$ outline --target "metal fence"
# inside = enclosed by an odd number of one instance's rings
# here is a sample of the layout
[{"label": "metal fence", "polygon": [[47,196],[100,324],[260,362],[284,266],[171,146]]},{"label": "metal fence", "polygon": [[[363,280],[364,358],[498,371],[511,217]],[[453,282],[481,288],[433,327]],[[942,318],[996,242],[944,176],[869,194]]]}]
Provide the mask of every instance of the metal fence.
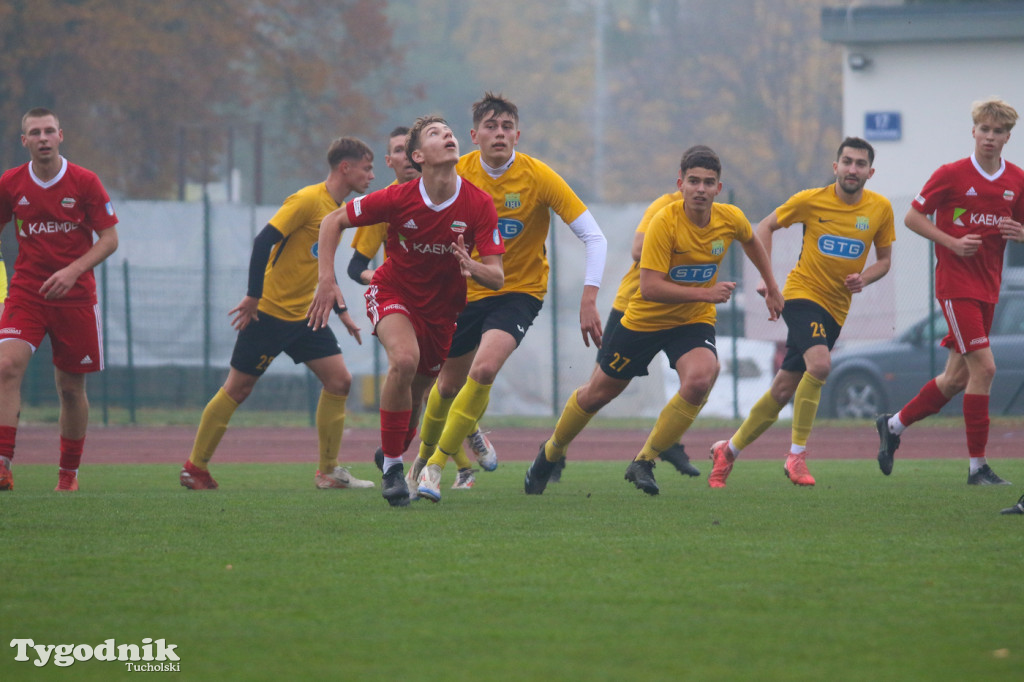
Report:
[{"label": "metal fence", "polygon": [[[203,407],[225,378],[235,335],[226,313],[244,296],[251,238],[272,214],[276,207],[244,207],[232,204],[128,202],[119,205],[121,249],[97,270],[107,370],[89,379],[90,401],[105,418],[108,409]],[[594,349],[584,347],[578,325],[579,298],[582,291],[583,248],[564,224],[554,217],[547,250],[552,267],[549,295],[533,328],[498,377],[489,408],[491,415],[556,415],[573,389],[585,381],[594,367]],[[726,277],[743,281],[732,301],[720,307],[719,348],[722,372],[704,414],[725,417],[741,416],[768,387],[775,368],[777,348],[786,335],[783,322],[768,324],[762,300],[754,291],[757,274],[737,247],[727,257]],[[934,304],[930,279],[932,256],[930,245],[901,225],[910,199],[894,200],[897,228],[893,269],[885,279],[856,296],[841,341],[858,343],[873,339],[892,339],[926,315]],[[345,237],[338,256],[339,281],[363,331],[363,345],[357,346],[337,321],[333,323],[354,381],[350,409],[375,410],[383,355],[358,304],[364,289],[343,274],[351,252]],[[245,405],[250,409],[289,410],[313,413],[320,387],[309,371],[282,356],[273,364]],[[618,282],[629,266],[630,242],[645,205],[591,206],[609,241],[609,253],[599,305],[603,315],[609,310]],[[602,413],[611,416],[655,416],[678,385],[674,373],[659,359],[650,368],[650,377],[638,379]],[[23,401],[30,406],[56,403],[47,344],[34,359],[24,384]],[[775,234],[773,258],[780,283],[799,254],[799,226]],[[934,361],[937,374],[946,355],[940,350]]]}]

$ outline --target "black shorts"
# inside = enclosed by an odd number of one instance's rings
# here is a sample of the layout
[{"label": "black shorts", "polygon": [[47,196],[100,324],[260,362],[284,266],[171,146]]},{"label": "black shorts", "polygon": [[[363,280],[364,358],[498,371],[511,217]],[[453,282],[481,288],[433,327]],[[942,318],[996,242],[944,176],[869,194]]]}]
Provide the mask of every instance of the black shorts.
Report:
[{"label": "black shorts", "polygon": [[786,300],[782,315],[787,327],[786,354],[780,366],[784,370],[802,373],[807,370],[803,355],[810,348],[817,345],[826,345],[831,352],[841,331],[841,327],[829,313],[820,305],[807,299]]},{"label": "black shorts", "polygon": [[285,321],[260,311],[257,320],[252,321],[238,334],[230,363],[234,369],[255,376],[262,376],[276,356],[283,351],[297,364],[302,363],[342,353],[332,329],[325,327],[314,332],[305,321]]},{"label": "black shorts", "polygon": [[601,364],[605,351],[609,344],[615,330],[620,327],[621,320],[624,315],[624,311],[620,311],[612,307],[607,318],[602,335],[602,346],[597,351],[595,362]]},{"label": "black shorts", "polygon": [[714,325],[699,323],[679,326],[665,330],[642,332],[632,330],[620,324],[608,342],[600,364],[602,371],[611,378],[628,380],[638,376],[647,376],[649,364],[659,352],[665,352],[671,367],[675,369],[677,360],[686,353],[698,347],[707,348],[717,356]]},{"label": "black shorts", "polygon": [[473,351],[479,346],[483,333],[492,329],[499,329],[513,336],[518,346],[542,308],[543,302],[531,295],[513,292],[489,297],[468,303],[458,318],[448,357],[459,357]]}]

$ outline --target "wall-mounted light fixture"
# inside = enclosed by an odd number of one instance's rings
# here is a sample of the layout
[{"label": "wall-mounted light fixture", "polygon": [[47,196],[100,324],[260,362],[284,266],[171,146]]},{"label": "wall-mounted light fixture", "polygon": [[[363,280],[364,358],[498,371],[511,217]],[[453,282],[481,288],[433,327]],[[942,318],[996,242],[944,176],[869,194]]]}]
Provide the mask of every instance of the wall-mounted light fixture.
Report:
[{"label": "wall-mounted light fixture", "polygon": [[855,71],[860,71],[866,69],[871,65],[872,61],[866,54],[859,52],[851,52],[848,56],[847,61],[850,68]]}]

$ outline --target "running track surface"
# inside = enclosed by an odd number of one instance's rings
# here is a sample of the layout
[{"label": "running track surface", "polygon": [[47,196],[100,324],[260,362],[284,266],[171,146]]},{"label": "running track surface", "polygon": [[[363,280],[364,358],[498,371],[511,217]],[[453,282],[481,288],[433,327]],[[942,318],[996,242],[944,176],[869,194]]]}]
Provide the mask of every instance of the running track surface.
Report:
[{"label": "running track surface", "polygon": [[[147,427],[91,427],[86,440],[83,464],[110,463],[183,463],[191,452],[195,426]],[[314,466],[317,461],[317,442],[315,428],[229,428],[216,453],[215,462],[308,462]],[[858,426],[815,427],[807,449],[813,459],[875,459],[879,442],[873,423]],[[582,461],[630,460],[640,450],[649,431],[640,429],[611,430],[595,428],[584,430],[568,450],[570,459]],[[966,458],[966,442],[963,426],[930,426],[924,421],[905,432],[897,458]],[[57,424],[20,426],[17,435],[16,462],[24,464],[56,464],[58,460]],[[497,429],[488,433],[503,462],[532,462],[540,443],[550,435],[550,429]],[[992,425],[986,456],[993,460],[1023,457],[1024,423]],[[343,438],[340,460],[346,464],[371,462],[380,437],[376,429],[347,429]],[[781,459],[788,450],[791,432],[787,426],[772,427],[742,454],[744,459]],[[695,464],[707,459],[710,444],[732,435],[732,429],[691,428],[681,439]],[[406,453],[406,460],[415,454],[418,438]]]}]

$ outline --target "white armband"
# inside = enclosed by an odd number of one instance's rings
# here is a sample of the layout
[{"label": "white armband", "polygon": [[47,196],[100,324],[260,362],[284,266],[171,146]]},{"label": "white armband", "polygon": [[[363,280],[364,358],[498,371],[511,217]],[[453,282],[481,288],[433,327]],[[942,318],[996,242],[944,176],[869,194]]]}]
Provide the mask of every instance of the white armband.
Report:
[{"label": "white armband", "polygon": [[588,209],[568,225],[576,236],[585,244],[585,274],[584,285],[589,285],[600,287],[606,260],[607,241],[596,221]]}]

